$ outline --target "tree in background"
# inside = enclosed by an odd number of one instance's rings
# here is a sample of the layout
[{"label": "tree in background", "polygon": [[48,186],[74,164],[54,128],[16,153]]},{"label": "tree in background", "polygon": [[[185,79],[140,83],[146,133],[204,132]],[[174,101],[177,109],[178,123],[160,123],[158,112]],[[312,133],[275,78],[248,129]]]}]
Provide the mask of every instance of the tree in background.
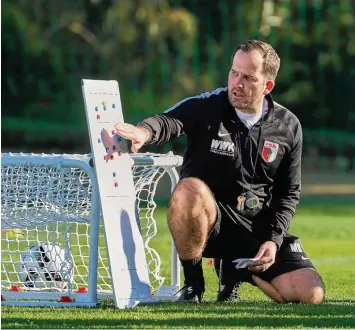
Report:
[{"label": "tree in background", "polygon": [[351,129],[355,124],[355,108],[350,96],[355,87],[355,30],[354,4],[349,0],[335,1],[251,0],[246,1],[150,0],[63,0],[59,1],[37,0],[26,0],[16,1],[6,0],[2,2],[3,58],[2,87],[3,94],[2,107],[4,119],[2,128],[6,130],[9,117],[26,118],[33,122],[42,119],[68,127],[72,124],[75,129],[86,127],[80,87],[80,78],[119,79],[126,119],[130,121],[137,121],[149,114],[163,110],[181,98],[225,84],[230,62],[230,56],[236,44],[249,38],[259,38],[271,43],[281,55],[282,62],[274,97],[297,114],[305,128]]}]

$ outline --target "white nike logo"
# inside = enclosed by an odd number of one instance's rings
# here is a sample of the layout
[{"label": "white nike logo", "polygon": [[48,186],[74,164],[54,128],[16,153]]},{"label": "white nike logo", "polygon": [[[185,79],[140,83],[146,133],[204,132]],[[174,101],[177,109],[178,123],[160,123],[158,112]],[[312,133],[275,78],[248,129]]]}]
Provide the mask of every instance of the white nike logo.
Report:
[{"label": "white nike logo", "polygon": [[230,135],[232,133],[226,133],[218,132],[218,136],[221,137]]},{"label": "white nike logo", "polygon": [[301,256],[301,259],[304,260],[308,260],[310,259],[303,256]]},{"label": "white nike logo", "polygon": [[223,291],[225,287],[225,285],[220,284],[220,291]]}]

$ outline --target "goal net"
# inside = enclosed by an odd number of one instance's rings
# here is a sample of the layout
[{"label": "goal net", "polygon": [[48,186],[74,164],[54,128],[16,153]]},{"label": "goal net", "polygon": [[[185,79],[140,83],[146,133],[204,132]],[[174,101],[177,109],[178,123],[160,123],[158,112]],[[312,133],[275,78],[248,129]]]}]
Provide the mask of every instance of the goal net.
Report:
[{"label": "goal net", "polygon": [[[97,305],[97,299],[112,297],[112,287],[97,184],[95,171],[89,155],[6,154],[2,154],[1,177],[1,267],[2,303],[30,305],[29,301],[38,305],[74,303],[89,305]],[[164,218],[157,218],[157,188],[173,189],[178,179],[176,167],[181,165],[181,158],[170,153],[165,155],[153,154],[136,154],[132,157],[132,169],[141,231],[149,274],[151,292],[156,297],[171,298],[179,287],[179,269],[177,256],[170,238],[171,249],[169,255],[163,255],[164,264],[161,253],[166,254],[167,249],[161,252],[156,247],[158,240],[166,239],[167,235],[159,237],[159,226],[167,226]]]}]

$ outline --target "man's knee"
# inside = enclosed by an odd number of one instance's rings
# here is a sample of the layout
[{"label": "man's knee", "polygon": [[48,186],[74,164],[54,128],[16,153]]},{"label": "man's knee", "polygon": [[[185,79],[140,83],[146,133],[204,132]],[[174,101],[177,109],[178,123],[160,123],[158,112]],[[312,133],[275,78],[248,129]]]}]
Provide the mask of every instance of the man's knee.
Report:
[{"label": "man's knee", "polygon": [[313,304],[319,304],[323,302],[325,297],[325,293],[324,286],[322,285],[316,285],[318,286],[313,286],[310,291],[308,298],[307,296],[304,303]]},{"label": "man's knee", "polygon": [[320,285],[318,285],[310,287],[308,292],[304,291],[297,294],[291,293],[289,294],[284,292],[283,294],[283,298],[285,303],[293,303],[314,304],[320,304],[324,302],[325,295],[324,286]]},{"label": "man's knee", "polygon": [[321,304],[324,300],[325,294],[325,290],[323,282],[321,278],[318,273],[314,269],[310,268],[305,268],[286,273],[281,275],[275,278],[271,283],[281,295],[285,302],[298,302],[306,304]]},{"label": "man's knee", "polygon": [[188,178],[181,180],[174,190],[170,201],[169,208],[169,213],[176,212],[188,214],[189,217],[195,218],[199,216],[203,211],[209,219],[214,220],[216,217],[216,209],[215,204],[212,193],[208,187],[204,182],[199,179],[195,178]]}]

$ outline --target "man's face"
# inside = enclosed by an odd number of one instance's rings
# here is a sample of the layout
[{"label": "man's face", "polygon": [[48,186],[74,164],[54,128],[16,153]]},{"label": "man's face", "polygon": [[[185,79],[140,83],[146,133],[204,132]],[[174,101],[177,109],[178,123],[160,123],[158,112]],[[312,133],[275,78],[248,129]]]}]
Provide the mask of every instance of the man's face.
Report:
[{"label": "man's face", "polygon": [[231,104],[234,108],[248,112],[254,112],[262,101],[263,97],[270,92],[275,82],[266,79],[262,73],[263,58],[259,52],[255,51],[248,53],[238,50],[234,56],[232,65],[228,79],[228,97]]}]

